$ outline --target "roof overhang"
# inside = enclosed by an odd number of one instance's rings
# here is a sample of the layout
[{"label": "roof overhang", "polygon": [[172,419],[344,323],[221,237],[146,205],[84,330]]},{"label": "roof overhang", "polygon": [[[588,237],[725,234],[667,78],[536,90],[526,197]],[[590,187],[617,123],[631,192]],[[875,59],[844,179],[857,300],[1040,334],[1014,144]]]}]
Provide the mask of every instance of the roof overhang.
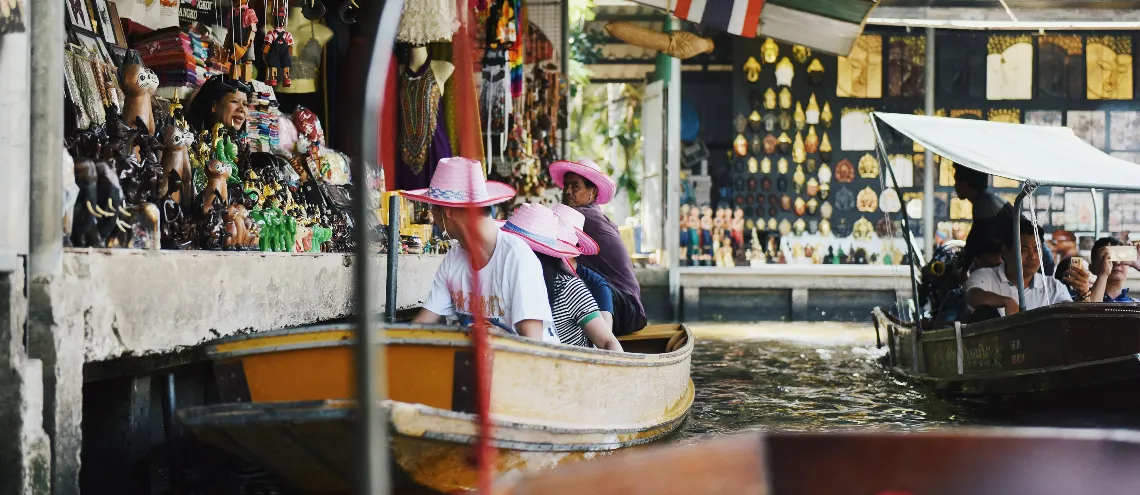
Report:
[{"label": "roof overhang", "polygon": [[920,7],[879,6],[867,20],[867,24],[878,25],[949,29],[998,30],[1117,30],[1140,29],[1140,9],[1126,9],[1018,8],[1010,11],[1000,8]]}]

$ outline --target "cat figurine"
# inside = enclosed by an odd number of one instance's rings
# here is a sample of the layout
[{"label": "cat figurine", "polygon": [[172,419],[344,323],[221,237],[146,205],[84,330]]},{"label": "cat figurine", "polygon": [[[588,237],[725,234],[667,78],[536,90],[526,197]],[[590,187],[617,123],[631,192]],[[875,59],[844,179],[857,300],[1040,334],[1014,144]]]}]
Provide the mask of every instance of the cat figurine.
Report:
[{"label": "cat figurine", "polygon": [[[192,180],[193,174],[190,162],[188,148],[195,141],[192,133],[176,125],[167,125],[163,131],[164,149],[161,162],[163,173],[162,177],[169,178],[171,173],[176,173],[181,180],[181,191],[170,191],[169,197],[179,204],[184,211],[189,211],[193,203]],[[170,181],[160,181],[158,198],[166,198]]]},{"label": "cat figurine", "polygon": [[140,118],[145,126],[147,133],[153,135],[155,131],[155,124],[153,112],[153,98],[159,85],[158,77],[153,71],[139,64],[130,64],[124,70],[124,77],[123,84],[125,92],[125,102],[122,120],[133,127]]},{"label": "cat figurine", "polygon": [[228,203],[228,188],[227,181],[232,172],[232,167],[228,164],[216,159],[212,159],[207,163],[206,170],[206,186],[202,193],[202,203],[203,212],[209,214],[215,202],[215,197],[219,199],[223,205]]}]

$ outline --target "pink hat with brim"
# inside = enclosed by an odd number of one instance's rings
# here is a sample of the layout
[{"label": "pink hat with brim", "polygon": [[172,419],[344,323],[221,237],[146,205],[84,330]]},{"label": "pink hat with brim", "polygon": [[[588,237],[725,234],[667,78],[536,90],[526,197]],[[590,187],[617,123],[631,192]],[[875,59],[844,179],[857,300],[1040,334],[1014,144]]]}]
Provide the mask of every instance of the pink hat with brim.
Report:
[{"label": "pink hat with brim", "polygon": [[580,251],[572,245],[560,239],[560,232],[562,225],[559,220],[548,207],[531,203],[524,203],[518,207],[501,227],[502,231],[517,236],[526,242],[535,252],[562,259],[575,257],[580,255]]},{"label": "pink hat with brim", "polygon": [[572,230],[576,236],[577,240],[576,244],[582,255],[589,256],[597,255],[600,251],[600,247],[595,240],[583,231],[585,219],[584,215],[580,212],[570,207],[563,204],[556,204],[551,208],[552,212]]},{"label": "pink hat with brim", "polygon": [[576,162],[570,161],[558,161],[551,164],[549,168],[552,179],[558,187],[564,188],[564,178],[566,173],[571,172],[577,174],[594,185],[598,190],[596,203],[605,204],[612,200],[616,192],[616,185],[600,168],[595,162],[587,159],[582,159]]},{"label": "pink hat with brim", "polygon": [[493,205],[512,199],[516,194],[515,189],[504,183],[486,180],[480,162],[461,157],[452,157],[439,160],[429,188],[405,191],[400,194],[414,201],[449,207],[480,207]]}]

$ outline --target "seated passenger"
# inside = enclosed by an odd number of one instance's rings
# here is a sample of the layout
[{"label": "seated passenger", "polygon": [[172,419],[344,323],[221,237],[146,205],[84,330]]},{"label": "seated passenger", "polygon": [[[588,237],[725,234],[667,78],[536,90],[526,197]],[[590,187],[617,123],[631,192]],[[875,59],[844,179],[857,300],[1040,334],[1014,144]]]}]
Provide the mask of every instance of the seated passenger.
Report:
[{"label": "seated passenger", "polygon": [[[441,159],[428,189],[407,191],[402,194],[412,200],[432,204],[433,221],[446,233],[458,241],[459,246],[449,251],[438,269],[426,302],[418,315],[413,319],[413,323],[438,323],[442,317],[454,318],[464,325],[471,324],[476,304],[491,323],[511,333],[542,340],[545,327],[553,320],[539,261],[524,241],[500,230],[490,213],[489,206],[514,198],[515,192],[509,185],[485,180],[480,163],[460,157]],[[475,260],[480,280],[480,294],[475,294],[472,288],[472,272],[468,251],[475,250]]]},{"label": "seated passenger", "polygon": [[[936,320],[942,322],[969,321],[972,311],[966,303],[965,286],[960,286],[947,292],[936,314]],[[976,242],[974,259],[971,267],[964,272],[960,272],[967,276],[978,269],[989,268],[1000,266],[1002,262],[1002,249],[1001,242],[993,238],[978,238]],[[960,278],[962,284],[967,281]]]},{"label": "seated passenger", "polygon": [[610,325],[602,318],[596,301],[581,279],[574,275],[564,260],[578,256],[581,252],[567,242],[558,238],[571,236],[550,209],[542,205],[527,203],[519,206],[502,227],[502,231],[518,237],[533,249],[541,265],[541,276],[545,283],[547,296],[553,315],[553,325],[548,325],[542,340],[565,344],[619,351],[623,350],[613,333]]},{"label": "seated passenger", "polygon": [[[604,277],[584,266],[580,265],[576,257],[567,259],[568,264],[587,286],[598,305],[602,316],[612,327],[613,321],[613,310],[612,289]],[[572,244],[579,248],[582,255],[589,256],[598,254],[599,250],[598,244],[582,230],[586,218],[577,210],[561,204],[556,204],[551,208],[554,213],[572,232],[575,238]]]},{"label": "seated passenger", "polygon": [[645,327],[647,322],[644,308],[641,301],[640,287],[634,273],[632,260],[626,249],[616,224],[603,213],[599,205],[608,203],[615,194],[616,184],[591,160],[580,160],[576,162],[564,161],[554,162],[549,168],[551,176],[556,185],[563,188],[562,202],[568,206],[575,208],[585,216],[584,231],[599,244],[600,248],[598,255],[583,256],[578,260],[580,264],[587,267],[604,277],[612,288],[614,328],[620,335],[636,332]]},{"label": "seated passenger", "polygon": [[1038,251],[1038,237],[1034,235],[1033,225],[1028,219],[1021,217],[1021,238],[1014,240],[1011,231],[1002,237],[1002,264],[996,267],[978,269],[971,273],[964,287],[968,307],[974,311],[984,307],[996,309],[999,316],[1007,316],[1019,313],[1018,290],[1014,284],[1017,277],[1017,270],[1014,241],[1020,243],[1024,279],[1016,282],[1024,285],[1025,309],[1029,310],[1058,303],[1073,301],[1067,289],[1060,281],[1052,277],[1046,277],[1040,273],[1041,261]]},{"label": "seated passenger", "polygon": [[1092,249],[1092,261],[1091,265],[1097,273],[1097,280],[1090,292],[1090,299],[1094,301],[1113,302],[1136,302],[1128,293],[1129,289],[1123,287],[1128,277],[1129,269],[1135,269],[1140,270],[1140,259],[1129,262],[1118,262],[1112,261],[1107,246],[1127,246],[1124,242],[1114,237],[1104,237],[1096,241]]}]

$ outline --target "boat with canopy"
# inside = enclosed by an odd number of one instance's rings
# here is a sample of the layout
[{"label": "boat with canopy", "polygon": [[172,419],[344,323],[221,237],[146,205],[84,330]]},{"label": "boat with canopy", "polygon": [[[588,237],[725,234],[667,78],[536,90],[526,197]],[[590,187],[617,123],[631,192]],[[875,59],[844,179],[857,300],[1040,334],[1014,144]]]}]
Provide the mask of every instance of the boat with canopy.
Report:
[{"label": "boat with canopy", "polygon": [[[1061,303],[979,323],[934,323],[921,317],[919,307],[912,306],[903,314],[876,307],[873,311],[877,342],[888,347],[888,363],[896,372],[954,395],[1035,403],[1096,403],[1109,406],[1133,406],[1131,387],[1140,383],[1140,305],[1132,303]],[[874,112],[876,135],[881,122],[944,158],[977,171],[1018,181],[1022,186],[1013,205],[1016,218],[1022,216],[1023,200],[1041,186],[1140,191],[1140,166],[1112,157],[1081,140],[1068,128]],[[1021,243],[1014,243],[1018,277],[1022,280]],[[917,263],[911,264],[911,284],[918,302]],[[918,261],[912,237],[906,236],[911,260]],[[1019,283],[1018,298],[1021,309],[1025,309],[1025,288]],[[1011,228],[1015,239],[1021,237],[1021,223],[1014,221]],[[894,178],[888,162],[889,179]],[[885,148],[879,137],[880,152]]]}]

